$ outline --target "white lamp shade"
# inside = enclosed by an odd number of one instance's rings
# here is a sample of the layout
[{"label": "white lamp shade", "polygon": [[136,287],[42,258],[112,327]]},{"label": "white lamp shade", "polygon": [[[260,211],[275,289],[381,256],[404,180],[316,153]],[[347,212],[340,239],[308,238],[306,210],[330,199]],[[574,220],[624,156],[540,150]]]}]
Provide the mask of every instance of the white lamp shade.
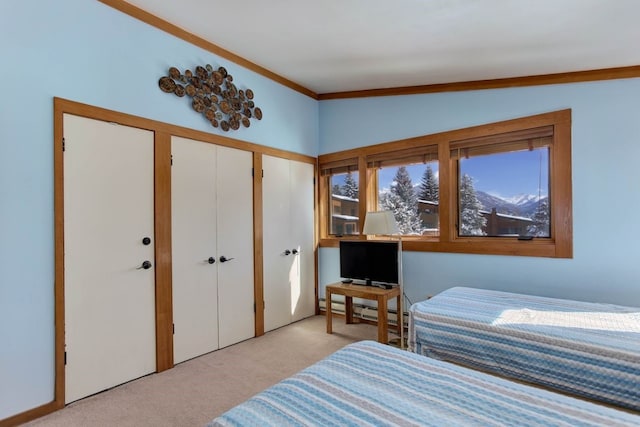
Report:
[{"label": "white lamp shade", "polygon": [[363,234],[368,235],[388,235],[399,234],[399,230],[392,211],[374,211],[372,212],[367,212],[363,229]]}]

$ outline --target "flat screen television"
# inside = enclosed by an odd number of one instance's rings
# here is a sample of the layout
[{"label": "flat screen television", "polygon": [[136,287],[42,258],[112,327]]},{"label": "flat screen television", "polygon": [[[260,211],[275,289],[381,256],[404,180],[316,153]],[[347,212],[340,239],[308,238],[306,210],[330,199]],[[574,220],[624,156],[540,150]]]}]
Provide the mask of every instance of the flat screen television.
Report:
[{"label": "flat screen television", "polygon": [[340,240],[340,276],[345,279],[359,280],[363,280],[366,284],[370,285],[376,282],[387,284],[398,284],[398,242],[364,241],[358,241]]}]

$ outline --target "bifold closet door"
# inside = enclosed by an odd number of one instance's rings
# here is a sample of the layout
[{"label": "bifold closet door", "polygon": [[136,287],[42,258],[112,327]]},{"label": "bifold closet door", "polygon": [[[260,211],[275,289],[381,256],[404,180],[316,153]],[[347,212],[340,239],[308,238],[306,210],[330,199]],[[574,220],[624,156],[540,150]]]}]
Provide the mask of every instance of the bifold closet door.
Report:
[{"label": "bifold closet door", "polygon": [[263,183],[263,264],[264,316],[264,331],[269,331],[291,323],[291,283],[296,280],[295,276],[298,272],[294,268],[295,257],[292,253],[290,224],[290,175],[289,160],[273,156],[263,155],[262,162],[264,172]]},{"label": "bifold closet door", "polygon": [[292,300],[291,305],[292,321],[297,321],[315,314],[315,264],[314,241],[314,202],[315,198],[314,183],[315,172],[313,164],[291,161],[290,166],[291,178],[291,213],[292,217],[291,226],[292,239],[298,250],[294,262],[294,267],[296,271],[295,280],[292,284],[291,291]]},{"label": "bifold closet door", "polygon": [[65,144],[64,162],[64,280],[66,365],[65,370],[65,403],[71,402],[153,372],[156,368],[155,323],[154,222],[154,136],[152,132],[111,123],[65,114],[63,119]]},{"label": "bifold closet door", "polygon": [[264,267],[264,297],[265,303],[264,318],[265,332],[315,314],[314,270],[315,266],[314,243],[314,165],[287,159],[264,155],[263,160],[264,175],[263,179]]},{"label": "bifold closet door", "polygon": [[[255,336],[254,288],[253,215],[253,156],[251,152],[225,147],[217,146],[217,227],[218,281],[219,347],[222,348]],[[222,257],[228,260],[222,263]]]},{"label": "bifold closet door", "polygon": [[174,361],[177,363],[255,336],[253,242],[253,198],[252,153],[245,151],[178,137],[172,137],[172,203],[173,309],[175,330],[174,339]]},{"label": "bifold closet door", "polygon": [[174,362],[178,363],[214,350],[218,349],[218,299],[216,229],[216,149],[214,145],[183,138],[172,137],[171,195],[172,215],[172,284],[174,331]]}]

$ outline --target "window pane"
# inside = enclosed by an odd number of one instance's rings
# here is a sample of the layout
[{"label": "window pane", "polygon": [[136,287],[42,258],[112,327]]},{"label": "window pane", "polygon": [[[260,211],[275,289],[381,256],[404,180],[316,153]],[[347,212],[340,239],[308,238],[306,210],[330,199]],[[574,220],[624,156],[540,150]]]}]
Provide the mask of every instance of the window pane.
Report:
[{"label": "window pane", "polygon": [[331,214],[330,221],[330,234],[337,235],[348,235],[359,234],[360,227],[359,214],[359,201],[358,197],[359,187],[358,183],[359,177],[358,170],[345,173],[336,173],[330,175],[331,201],[330,210]]},{"label": "window pane", "polygon": [[438,176],[438,161],[433,161],[425,163],[412,164],[390,167],[383,167],[378,170],[378,210],[389,210],[393,212],[400,232],[404,235],[414,235],[435,236],[439,235],[439,199]]},{"label": "window pane", "polygon": [[458,232],[459,236],[517,236],[550,237],[549,170],[549,146],[530,150],[514,151],[485,155],[481,155],[459,159],[458,204],[459,211]]}]

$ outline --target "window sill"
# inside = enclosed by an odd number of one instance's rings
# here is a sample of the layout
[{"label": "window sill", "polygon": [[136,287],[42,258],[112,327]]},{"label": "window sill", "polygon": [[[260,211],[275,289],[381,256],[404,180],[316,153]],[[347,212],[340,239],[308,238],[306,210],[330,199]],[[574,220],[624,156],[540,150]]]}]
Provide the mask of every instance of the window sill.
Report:
[{"label": "window sill", "polygon": [[[525,241],[517,240],[517,238],[499,238],[495,240],[491,238],[485,238],[457,239],[451,242],[417,240],[416,238],[407,237],[402,240],[404,251],[427,252],[457,253],[516,256],[560,258],[572,258],[573,256],[571,248],[562,249],[551,239],[544,239]],[[340,238],[322,238],[319,243],[319,247],[339,247]]]}]

